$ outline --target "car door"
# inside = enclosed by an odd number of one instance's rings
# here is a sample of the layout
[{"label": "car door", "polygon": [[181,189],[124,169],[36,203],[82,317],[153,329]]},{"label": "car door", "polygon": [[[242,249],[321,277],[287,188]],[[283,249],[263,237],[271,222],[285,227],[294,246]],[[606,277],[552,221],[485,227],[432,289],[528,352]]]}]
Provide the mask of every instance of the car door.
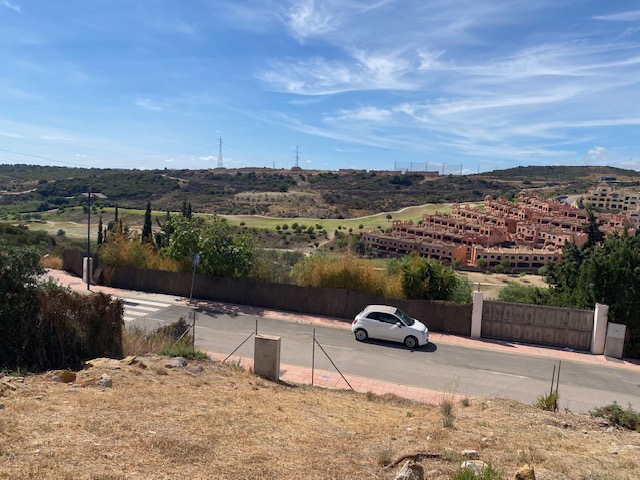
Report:
[{"label": "car door", "polygon": [[403,328],[397,326],[397,323],[400,321],[395,315],[387,313],[380,313],[380,318],[382,326],[381,331],[381,335],[384,335],[383,339],[393,341],[402,342],[404,339],[404,333]]},{"label": "car door", "polygon": [[369,338],[378,339],[384,339],[384,331],[386,327],[385,323],[381,321],[380,317],[381,313],[379,312],[371,312],[363,319],[364,326],[367,331]]}]

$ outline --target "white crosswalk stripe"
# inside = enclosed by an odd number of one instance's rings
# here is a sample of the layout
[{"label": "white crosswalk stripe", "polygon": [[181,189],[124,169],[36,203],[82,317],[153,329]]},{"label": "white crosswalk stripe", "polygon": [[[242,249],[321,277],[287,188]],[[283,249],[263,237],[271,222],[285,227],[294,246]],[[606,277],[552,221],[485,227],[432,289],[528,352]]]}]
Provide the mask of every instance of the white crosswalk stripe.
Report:
[{"label": "white crosswalk stripe", "polygon": [[129,322],[133,321],[137,318],[144,317],[152,313],[162,310],[162,309],[170,306],[170,304],[127,298],[121,297],[124,303],[125,312],[123,318],[125,321]]}]

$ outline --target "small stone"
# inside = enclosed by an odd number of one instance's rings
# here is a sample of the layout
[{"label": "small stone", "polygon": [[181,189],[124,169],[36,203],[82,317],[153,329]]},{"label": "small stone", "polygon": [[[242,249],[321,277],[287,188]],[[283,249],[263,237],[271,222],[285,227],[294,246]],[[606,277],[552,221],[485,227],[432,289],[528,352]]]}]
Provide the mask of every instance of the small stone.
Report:
[{"label": "small stone", "polygon": [[475,460],[479,458],[478,456],[478,452],[475,450],[470,449],[466,449],[461,452],[462,453],[462,457],[467,459],[471,459]]},{"label": "small stone", "polygon": [[62,379],[58,376],[57,375],[53,375],[51,378],[51,381],[59,383],[62,383]]},{"label": "small stone", "polygon": [[112,378],[109,376],[105,374],[103,374],[100,379],[96,382],[97,385],[106,388],[112,388],[113,384]]},{"label": "small stone", "polygon": [[427,441],[431,441],[433,439],[432,435],[428,435],[426,439]]},{"label": "small stone", "polygon": [[132,355],[125,357],[121,362],[127,365],[132,365],[136,363],[137,363],[137,356],[133,355]]},{"label": "small stone", "polygon": [[520,449],[518,449],[516,453],[517,459],[520,461],[524,461],[526,458],[526,453],[524,450]]},{"label": "small stone", "polygon": [[396,474],[395,480],[424,480],[424,468],[419,464],[407,461],[397,475]]},{"label": "small stone", "polygon": [[1,403],[0,401],[0,410],[4,409],[5,407],[4,403]]},{"label": "small stone", "polygon": [[169,363],[165,365],[168,368],[182,368],[186,367],[188,362],[187,361],[184,357],[174,357]]},{"label": "small stone", "polygon": [[609,451],[610,455],[618,455],[619,453],[619,451],[618,450],[614,450],[610,452]]},{"label": "small stone", "polygon": [[[58,370],[53,372],[53,376],[52,379],[53,381],[65,383],[70,383],[75,381],[76,379],[76,374],[73,372],[66,370]],[[54,376],[56,379],[54,380]]]},{"label": "small stone", "polygon": [[475,472],[481,472],[485,469],[486,469],[488,465],[486,463],[479,460],[466,460],[461,463],[461,467],[462,469],[469,468]]},{"label": "small stone", "polygon": [[526,464],[519,468],[515,475],[514,480],[536,480],[534,469],[531,465]]},{"label": "small stone", "polygon": [[615,428],[612,426],[608,427],[605,431],[607,433],[611,433],[615,431]]}]

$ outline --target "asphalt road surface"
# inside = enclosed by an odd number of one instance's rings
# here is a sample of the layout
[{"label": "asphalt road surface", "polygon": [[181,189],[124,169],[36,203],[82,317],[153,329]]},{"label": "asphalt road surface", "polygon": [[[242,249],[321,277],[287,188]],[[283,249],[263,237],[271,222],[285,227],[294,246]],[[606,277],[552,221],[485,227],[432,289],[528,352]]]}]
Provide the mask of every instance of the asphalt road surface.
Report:
[{"label": "asphalt road surface", "polygon": [[[560,365],[552,359],[520,354],[511,354],[484,349],[432,343],[411,351],[401,344],[369,340],[363,343],[356,342],[350,331],[341,328],[321,327],[247,315],[233,315],[207,310],[197,310],[196,315],[196,345],[199,349],[222,354],[230,353],[247,340],[234,354],[242,357],[253,358],[254,340],[250,338],[257,325],[258,333],[281,337],[281,363],[311,368],[312,364],[314,328],[316,339],[342,373],[439,391],[472,396],[495,396],[513,399],[532,404],[540,395],[549,394],[554,373],[560,369],[559,380],[560,407],[579,413],[617,401],[623,407],[630,405],[640,411],[640,369],[626,369],[566,361]],[[125,303],[127,323],[150,327],[177,321],[180,317],[189,318],[190,307],[130,299]],[[319,347],[315,347],[315,368],[334,372],[334,367]]]}]

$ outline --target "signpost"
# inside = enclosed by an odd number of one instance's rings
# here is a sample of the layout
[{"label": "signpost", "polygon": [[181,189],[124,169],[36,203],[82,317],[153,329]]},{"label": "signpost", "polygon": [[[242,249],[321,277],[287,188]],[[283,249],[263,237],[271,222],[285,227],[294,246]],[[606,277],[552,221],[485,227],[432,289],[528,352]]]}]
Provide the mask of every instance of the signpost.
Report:
[{"label": "signpost", "polygon": [[201,254],[199,253],[195,253],[193,259],[193,267],[192,282],[190,292],[189,303],[191,303],[192,302],[193,290],[196,268],[199,263],[200,263],[201,259]]}]

